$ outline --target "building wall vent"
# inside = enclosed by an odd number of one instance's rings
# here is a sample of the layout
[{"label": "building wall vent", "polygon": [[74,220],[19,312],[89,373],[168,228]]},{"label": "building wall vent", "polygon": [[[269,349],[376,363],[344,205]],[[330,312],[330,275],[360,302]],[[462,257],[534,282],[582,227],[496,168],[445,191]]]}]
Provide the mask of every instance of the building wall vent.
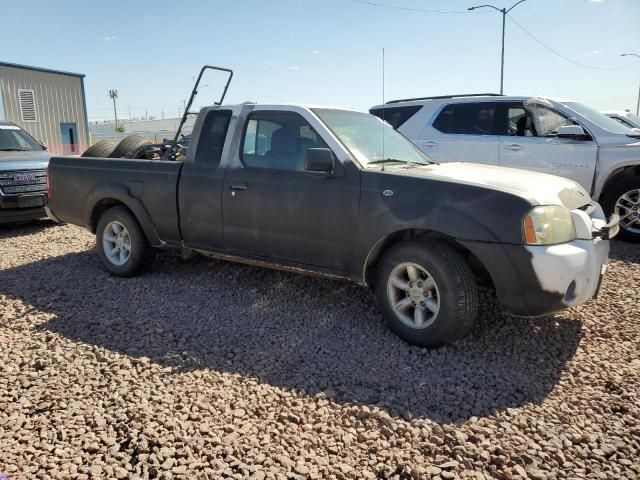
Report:
[{"label": "building wall vent", "polygon": [[35,95],[34,90],[30,89],[18,89],[18,96],[21,114],[22,121],[27,122],[37,122],[36,108]]}]

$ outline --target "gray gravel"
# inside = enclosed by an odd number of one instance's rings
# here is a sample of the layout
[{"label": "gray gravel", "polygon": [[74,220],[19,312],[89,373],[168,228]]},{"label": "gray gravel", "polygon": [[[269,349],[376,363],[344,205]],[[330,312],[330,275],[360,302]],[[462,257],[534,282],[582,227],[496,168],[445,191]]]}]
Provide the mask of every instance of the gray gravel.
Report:
[{"label": "gray gravel", "polygon": [[539,320],[515,319],[501,315],[489,292],[483,292],[481,316],[469,339],[434,352],[406,345],[383,326],[370,291],[348,284],[198,258],[186,261],[169,255],[160,256],[151,273],[132,279],[113,278],[103,271],[93,250],[94,237],[80,228],[43,223],[0,228],[0,472],[12,478],[193,478],[477,479],[634,478],[640,477],[640,315],[640,247],[614,242],[610,270],[598,301]]}]

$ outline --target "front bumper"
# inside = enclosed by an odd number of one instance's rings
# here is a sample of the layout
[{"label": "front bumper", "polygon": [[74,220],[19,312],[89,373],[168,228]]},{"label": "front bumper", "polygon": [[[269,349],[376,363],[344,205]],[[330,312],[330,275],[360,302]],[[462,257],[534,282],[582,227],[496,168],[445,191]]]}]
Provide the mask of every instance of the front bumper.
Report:
[{"label": "front bumper", "polygon": [[35,195],[0,195],[0,224],[5,224],[28,221],[47,217],[45,210],[46,198],[46,194],[37,194]]},{"label": "front bumper", "polygon": [[546,315],[565,308],[582,304],[597,295],[607,266],[610,246],[608,241],[618,232],[618,220],[615,216],[606,222],[598,204],[596,208],[590,217],[582,211],[573,211],[578,239],[567,243],[548,246],[539,246],[487,243],[468,241],[462,242],[478,259],[486,268],[494,284],[498,298],[505,313],[520,316],[537,316]]},{"label": "front bumper", "polygon": [[31,208],[9,209],[0,209],[0,224],[6,224],[22,222],[34,220],[47,217],[43,207],[39,208]]},{"label": "front bumper", "polygon": [[462,242],[466,247],[476,256],[489,272],[504,312],[512,315],[529,317],[547,315],[565,308],[578,305],[587,301],[597,295],[608,261],[609,241],[598,238],[591,240],[577,240],[568,243],[550,246],[534,246]]}]

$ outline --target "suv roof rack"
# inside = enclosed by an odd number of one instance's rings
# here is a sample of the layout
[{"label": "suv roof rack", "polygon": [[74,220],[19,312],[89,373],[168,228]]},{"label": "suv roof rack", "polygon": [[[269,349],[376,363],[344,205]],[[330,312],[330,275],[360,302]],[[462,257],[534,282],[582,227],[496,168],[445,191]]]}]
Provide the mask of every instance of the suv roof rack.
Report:
[{"label": "suv roof rack", "polygon": [[392,104],[412,101],[427,100],[447,99],[452,98],[466,97],[485,96],[505,96],[497,93],[475,93],[473,94],[469,94],[447,95],[439,96],[423,97],[411,98],[394,100],[386,102],[386,104]]}]

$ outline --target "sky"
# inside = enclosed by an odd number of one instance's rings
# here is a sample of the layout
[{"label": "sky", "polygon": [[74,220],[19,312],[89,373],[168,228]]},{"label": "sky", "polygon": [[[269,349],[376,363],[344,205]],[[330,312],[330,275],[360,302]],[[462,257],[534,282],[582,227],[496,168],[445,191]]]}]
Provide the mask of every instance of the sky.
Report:
[{"label": "sky", "polygon": [[[467,8],[484,1],[464,0],[136,0],[25,0],[17,2],[2,1],[2,61],[84,73],[89,119],[111,119],[114,113],[108,89],[118,89],[118,116],[177,116],[201,66],[207,63],[230,67],[235,73],[225,103],[307,103],[348,107],[364,111],[383,101],[382,48],[385,52],[385,100],[409,97],[499,91],[502,14],[489,9],[467,12]],[[635,109],[640,81],[640,58],[619,56],[626,51],[640,53],[640,0],[527,0],[510,12],[506,25],[505,94],[564,97],[583,102],[599,109]],[[195,106],[213,103],[220,96],[223,76],[207,75]],[[498,8],[509,7],[514,1],[490,0]]]}]

